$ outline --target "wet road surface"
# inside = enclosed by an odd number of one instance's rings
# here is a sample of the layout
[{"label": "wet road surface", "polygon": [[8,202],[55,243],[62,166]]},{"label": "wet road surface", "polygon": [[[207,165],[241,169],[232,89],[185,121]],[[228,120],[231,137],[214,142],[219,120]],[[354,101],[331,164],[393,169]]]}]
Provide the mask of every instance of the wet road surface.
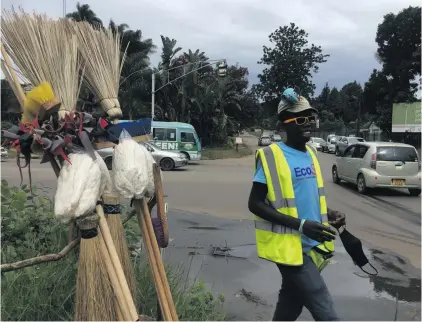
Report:
[{"label": "wet road surface", "polygon": [[[275,264],[256,258],[254,230],[252,220],[230,220],[208,215],[201,215],[184,212],[172,212],[168,215],[171,242],[164,255],[165,260],[174,264],[182,264],[192,279],[203,280],[215,293],[223,293],[226,300],[225,304],[230,320],[270,320],[274,311],[278,293],[281,283],[281,277]],[[420,320],[421,283],[420,278],[420,270],[414,267],[402,256],[365,244],[365,252],[373,265],[378,269],[379,275],[375,277],[370,277],[362,272],[353,263],[340,242],[336,242],[336,256],[322,273],[335,302],[335,306],[341,320]],[[313,320],[310,314],[305,308],[299,320]]]},{"label": "wet road surface", "polygon": [[[173,263],[183,263],[191,277],[204,280],[214,291],[224,293],[227,300],[227,308],[231,318],[248,320],[261,319],[267,320],[271,318],[281,280],[278,270],[274,265],[256,257],[252,216],[246,208],[253,174],[254,157],[250,156],[242,159],[204,161],[164,174],[164,188],[171,211],[169,217],[172,242],[164,258]],[[421,197],[412,197],[405,193],[389,190],[378,190],[368,196],[359,195],[354,186],[346,184],[336,185],[331,181],[331,168],[336,156],[318,153],[324,177],[328,206],[346,213],[348,229],[363,241],[368,255],[380,272],[379,277],[368,277],[355,267],[338,242],[335,260],[324,270],[323,275],[332,294],[341,319],[358,320],[393,320],[396,313],[396,297],[398,301],[397,320],[420,319],[421,231]],[[49,165],[41,165],[35,159],[32,165],[33,181],[53,198],[56,180]],[[18,186],[20,180],[14,159],[2,163],[1,177]],[[247,136],[243,138],[256,150],[257,137]],[[311,319],[309,313],[305,310],[300,319]],[[24,182],[29,182],[24,168]],[[215,249],[217,256],[212,255]]]}]

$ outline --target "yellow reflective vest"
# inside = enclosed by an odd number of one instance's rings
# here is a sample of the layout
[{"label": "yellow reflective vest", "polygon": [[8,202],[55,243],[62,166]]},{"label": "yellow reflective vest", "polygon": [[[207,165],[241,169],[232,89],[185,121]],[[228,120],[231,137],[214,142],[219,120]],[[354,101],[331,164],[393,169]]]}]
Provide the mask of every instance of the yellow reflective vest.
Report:
[{"label": "yellow reflective vest", "polygon": [[[291,172],[289,166],[282,150],[277,144],[274,143],[265,148],[259,149],[256,153],[256,166],[260,159],[266,178],[268,191],[267,196],[267,203],[282,214],[298,218],[298,212],[296,206],[296,202],[306,202],[306,200],[296,200],[295,197]],[[256,237],[257,252],[259,257],[276,263],[295,266],[303,265],[303,260],[301,236],[299,231],[264,220],[258,216],[254,216]],[[321,219],[322,224],[328,226],[327,208],[322,175],[319,163],[315,153],[309,146],[305,146],[311,155],[316,174],[319,195]],[[334,251],[334,242],[332,241],[316,246],[315,251],[321,254],[330,256]]]}]

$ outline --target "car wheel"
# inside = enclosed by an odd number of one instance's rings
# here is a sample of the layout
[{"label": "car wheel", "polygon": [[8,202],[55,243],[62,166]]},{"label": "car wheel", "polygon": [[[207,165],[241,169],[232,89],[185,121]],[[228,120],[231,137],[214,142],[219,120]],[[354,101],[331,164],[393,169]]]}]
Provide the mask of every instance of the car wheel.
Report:
[{"label": "car wheel", "polygon": [[333,166],[332,169],[332,179],[334,183],[339,184],[341,180],[340,179],[338,176],[338,171],[336,166]]},{"label": "car wheel", "polygon": [[160,163],[160,167],[161,167],[163,171],[170,171],[174,169],[175,165],[174,161],[172,159],[168,158],[163,158]]},{"label": "car wheel", "polygon": [[408,189],[411,196],[415,196],[416,197],[420,195],[421,193],[421,189],[415,188],[410,188]]},{"label": "car wheel", "polygon": [[185,155],[188,161],[189,160],[190,161],[191,160],[190,157],[189,153],[185,152],[180,152]]},{"label": "car wheel", "polygon": [[106,165],[108,170],[112,170],[112,157],[109,157],[104,160],[104,161]]},{"label": "car wheel", "polygon": [[363,194],[367,193],[367,189],[365,179],[363,175],[361,174],[359,174],[357,178],[357,189],[359,193]]},{"label": "car wheel", "polygon": [[335,155],[338,156],[339,156],[340,152],[338,148],[338,146],[335,150]]}]

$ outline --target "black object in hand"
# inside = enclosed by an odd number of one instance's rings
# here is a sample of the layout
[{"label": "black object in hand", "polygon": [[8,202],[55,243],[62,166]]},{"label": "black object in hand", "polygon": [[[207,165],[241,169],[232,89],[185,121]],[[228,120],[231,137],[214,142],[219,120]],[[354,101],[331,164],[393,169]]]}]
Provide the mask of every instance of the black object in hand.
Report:
[{"label": "black object in hand", "polygon": [[336,232],[330,227],[329,226],[325,226],[317,222],[313,221],[305,221],[302,228],[302,231],[304,235],[312,239],[321,243],[323,243],[327,241],[331,241],[335,239]]},{"label": "black object in hand", "polygon": [[[368,260],[366,256],[363,251],[362,242],[348,231],[344,227],[344,229],[340,234],[340,238],[342,242],[345,249],[352,259],[356,265],[360,267],[362,271],[370,275],[376,275],[379,273],[376,269]],[[361,268],[367,264],[368,264],[375,270],[375,274],[370,273]]]}]

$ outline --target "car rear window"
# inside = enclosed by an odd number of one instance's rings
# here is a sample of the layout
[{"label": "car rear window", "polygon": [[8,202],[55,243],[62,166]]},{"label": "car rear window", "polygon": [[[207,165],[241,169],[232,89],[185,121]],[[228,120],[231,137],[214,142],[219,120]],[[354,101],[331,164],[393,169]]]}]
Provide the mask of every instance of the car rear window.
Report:
[{"label": "car rear window", "polygon": [[412,162],[416,162],[418,161],[418,157],[415,149],[410,147],[390,147],[387,146],[383,147],[377,147],[377,160],[380,161],[399,161]]}]

